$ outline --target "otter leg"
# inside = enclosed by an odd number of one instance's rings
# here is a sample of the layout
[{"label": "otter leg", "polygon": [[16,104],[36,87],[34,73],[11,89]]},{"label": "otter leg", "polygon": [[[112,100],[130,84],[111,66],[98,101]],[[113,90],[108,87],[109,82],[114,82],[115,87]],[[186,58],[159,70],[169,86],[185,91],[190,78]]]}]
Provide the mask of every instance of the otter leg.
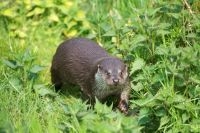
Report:
[{"label": "otter leg", "polygon": [[56,70],[52,68],[51,69],[51,80],[55,87],[55,90],[58,91],[60,90],[63,84]]},{"label": "otter leg", "polygon": [[85,100],[83,101],[88,100],[88,103],[92,105],[93,105],[95,101],[94,97],[92,93],[88,88],[89,87],[84,87],[88,85],[80,85],[82,93],[82,99]]},{"label": "otter leg", "polygon": [[121,93],[118,105],[119,110],[124,113],[127,114],[128,114],[128,96],[129,92],[126,90],[125,90]]},{"label": "otter leg", "polygon": [[60,89],[61,91],[62,85],[62,83],[55,83],[55,90],[57,93]]}]

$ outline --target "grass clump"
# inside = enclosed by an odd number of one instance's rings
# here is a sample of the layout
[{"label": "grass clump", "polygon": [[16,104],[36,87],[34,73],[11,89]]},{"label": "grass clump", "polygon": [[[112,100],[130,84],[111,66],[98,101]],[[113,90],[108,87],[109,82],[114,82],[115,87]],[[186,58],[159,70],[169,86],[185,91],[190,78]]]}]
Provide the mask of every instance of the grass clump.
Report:
[{"label": "grass clump", "polygon": [[[0,132],[102,132],[191,132],[198,132],[200,129],[199,113],[200,114],[200,52],[200,21],[199,14],[200,10],[198,0],[186,1],[143,0],[131,0],[127,1],[119,0],[115,1],[89,0],[77,0],[59,1],[55,0],[43,1],[29,1],[25,0],[12,2],[8,0],[0,3],[0,54],[1,58],[0,67]],[[50,82],[50,75],[49,71],[52,57],[59,43],[65,39],[76,36],[80,36],[90,38],[98,42],[113,55],[123,58],[129,66],[131,87],[130,102],[130,111],[135,115],[126,116],[106,105],[97,102],[94,109],[89,109],[88,105],[79,98],[59,93],[55,93],[53,87]]]}]

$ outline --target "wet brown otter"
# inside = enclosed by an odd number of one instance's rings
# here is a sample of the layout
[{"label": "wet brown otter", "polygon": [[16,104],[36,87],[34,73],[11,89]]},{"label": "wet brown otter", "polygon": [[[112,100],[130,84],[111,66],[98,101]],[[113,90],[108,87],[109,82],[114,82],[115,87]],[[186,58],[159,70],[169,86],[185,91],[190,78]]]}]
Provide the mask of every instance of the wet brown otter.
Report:
[{"label": "wet brown otter", "polygon": [[83,93],[91,99],[95,100],[94,99],[96,96],[101,102],[106,98],[111,95],[117,95],[119,104],[118,103],[118,107],[122,112],[127,113],[128,109],[128,103],[129,85],[127,67],[121,60],[115,57],[110,56],[107,52],[96,43],[88,39],[80,38],[74,38],[69,40],[68,40],[59,45],[55,54],[52,61],[51,72],[52,83],[55,85],[55,90],[59,90],[63,84],[67,83],[71,83],[76,84],[80,86]]}]

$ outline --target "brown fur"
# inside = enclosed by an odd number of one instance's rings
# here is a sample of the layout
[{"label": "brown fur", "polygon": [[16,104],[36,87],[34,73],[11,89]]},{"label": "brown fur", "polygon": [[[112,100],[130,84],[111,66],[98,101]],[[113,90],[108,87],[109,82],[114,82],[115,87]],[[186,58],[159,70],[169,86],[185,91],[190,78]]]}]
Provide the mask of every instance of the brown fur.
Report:
[{"label": "brown fur", "polygon": [[[110,56],[107,52],[96,43],[90,40],[82,38],[75,38],[64,42],[60,44],[52,60],[51,73],[52,82],[55,86],[56,90],[60,89],[63,84],[67,82],[79,85],[84,94],[88,96],[89,98],[94,99],[95,95],[100,101],[109,95],[115,93],[119,94],[119,107],[121,111],[126,112],[127,110],[128,99],[129,87],[128,81],[127,68],[125,64],[119,59],[115,57]],[[105,87],[103,89],[97,83],[99,79],[102,80]]]}]

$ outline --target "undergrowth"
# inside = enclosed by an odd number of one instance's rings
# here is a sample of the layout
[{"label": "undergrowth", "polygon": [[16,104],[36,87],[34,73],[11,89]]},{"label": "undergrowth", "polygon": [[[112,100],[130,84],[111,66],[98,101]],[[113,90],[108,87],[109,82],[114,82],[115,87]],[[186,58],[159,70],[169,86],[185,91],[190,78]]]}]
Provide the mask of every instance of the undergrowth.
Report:
[{"label": "undergrowth", "polygon": [[[16,1],[9,0],[0,2],[0,54],[1,58],[0,67],[0,132],[6,133],[19,132],[36,132],[40,133],[47,132],[97,132],[101,133],[114,132],[167,132],[171,133],[180,132],[200,132],[200,59],[200,2],[196,0],[185,1],[173,0],[166,1],[162,0],[130,0],[126,1],[120,0],[115,1],[97,0],[59,0],[37,1],[26,0]],[[130,104],[130,115],[126,116],[118,111],[112,109],[112,105],[108,106],[97,102],[92,109],[80,99],[70,94],[56,93],[50,81],[50,75],[49,71],[52,57],[55,52],[57,46],[64,40],[76,36],[80,36],[89,38],[95,40],[111,54],[122,58],[129,66],[129,72],[131,85]],[[67,88],[69,91],[75,88]]]}]

